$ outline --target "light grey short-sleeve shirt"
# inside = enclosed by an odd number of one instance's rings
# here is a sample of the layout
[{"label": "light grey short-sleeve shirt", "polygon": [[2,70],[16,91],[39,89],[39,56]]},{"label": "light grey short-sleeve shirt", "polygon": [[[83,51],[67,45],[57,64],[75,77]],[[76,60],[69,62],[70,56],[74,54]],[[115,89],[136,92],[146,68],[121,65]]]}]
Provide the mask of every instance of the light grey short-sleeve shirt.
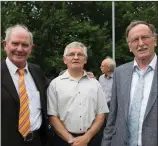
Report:
[{"label": "light grey short-sleeve shirt", "polygon": [[102,87],[105,94],[105,98],[107,102],[110,102],[112,93],[112,89],[113,79],[113,72],[110,76],[110,77],[108,80],[107,77],[104,75],[106,74],[104,74],[99,77],[99,81]]},{"label": "light grey short-sleeve shirt", "polygon": [[97,114],[108,113],[109,111],[106,100],[105,99],[104,93],[101,86],[97,80],[92,78],[88,77],[84,71],[84,76],[79,80],[77,80],[73,79],[69,74],[67,70],[64,74],[54,79],[50,84],[47,90],[48,102],[48,115],[52,115],[60,117],[59,118],[63,123],[68,131],[74,133],[81,133],[86,132],[88,128],[90,128],[94,119]]}]

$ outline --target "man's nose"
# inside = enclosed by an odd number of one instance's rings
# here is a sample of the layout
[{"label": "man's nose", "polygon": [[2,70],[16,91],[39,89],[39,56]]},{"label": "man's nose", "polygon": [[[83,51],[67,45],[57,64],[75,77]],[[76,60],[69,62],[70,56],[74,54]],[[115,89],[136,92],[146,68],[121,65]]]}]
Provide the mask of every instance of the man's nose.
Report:
[{"label": "man's nose", "polygon": [[23,48],[21,44],[20,43],[17,47],[18,52],[19,51],[23,51]]},{"label": "man's nose", "polygon": [[76,55],[75,53],[74,58],[77,59],[79,58],[77,53]]},{"label": "man's nose", "polygon": [[145,45],[144,44],[144,43],[141,37],[140,37],[138,42],[139,46]]}]

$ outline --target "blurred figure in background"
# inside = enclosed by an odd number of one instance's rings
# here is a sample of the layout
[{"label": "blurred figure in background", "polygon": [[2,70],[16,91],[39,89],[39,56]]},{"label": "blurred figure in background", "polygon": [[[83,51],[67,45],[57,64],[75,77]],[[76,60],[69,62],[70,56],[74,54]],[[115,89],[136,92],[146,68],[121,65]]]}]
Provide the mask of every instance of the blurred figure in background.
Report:
[{"label": "blurred figure in background", "polygon": [[110,103],[112,91],[113,76],[113,72],[116,66],[116,64],[114,60],[110,57],[107,57],[102,61],[101,66],[102,67],[100,67],[103,74],[99,77],[99,81],[102,87],[105,94],[105,98],[107,102],[109,109],[110,107]]}]

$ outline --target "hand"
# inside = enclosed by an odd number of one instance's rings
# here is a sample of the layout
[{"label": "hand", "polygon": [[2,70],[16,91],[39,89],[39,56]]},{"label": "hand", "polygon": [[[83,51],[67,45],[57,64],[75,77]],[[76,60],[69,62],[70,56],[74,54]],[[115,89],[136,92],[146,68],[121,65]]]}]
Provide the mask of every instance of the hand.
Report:
[{"label": "hand", "polygon": [[71,146],[72,146],[72,145],[74,142],[74,138],[71,134],[69,139],[68,142]]},{"label": "hand", "polygon": [[79,136],[75,138],[74,138],[72,146],[87,146],[87,145],[89,142],[89,137],[86,135],[82,135],[84,136]]},{"label": "hand", "polygon": [[95,78],[94,74],[91,72],[87,72],[88,77],[93,78]]}]

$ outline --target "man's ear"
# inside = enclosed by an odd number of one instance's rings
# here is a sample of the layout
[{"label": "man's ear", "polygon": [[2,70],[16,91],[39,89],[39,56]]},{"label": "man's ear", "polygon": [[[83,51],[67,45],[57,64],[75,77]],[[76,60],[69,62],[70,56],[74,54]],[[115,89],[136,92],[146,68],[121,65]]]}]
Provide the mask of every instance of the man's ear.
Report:
[{"label": "man's ear", "polygon": [[84,64],[86,64],[88,59],[88,57],[86,57],[85,60]]},{"label": "man's ear", "polygon": [[128,42],[129,51],[132,52],[132,50],[130,46],[131,46],[130,42]]},{"label": "man's ear", "polygon": [[35,46],[33,43],[31,47],[33,49]]},{"label": "man's ear", "polygon": [[5,49],[7,43],[6,40],[4,40],[2,41],[3,47]]},{"label": "man's ear", "polygon": [[157,47],[157,35],[154,40],[155,42],[155,47]]},{"label": "man's ear", "polygon": [[63,60],[64,64],[68,64],[67,63],[65,56],[63,56]]}]

